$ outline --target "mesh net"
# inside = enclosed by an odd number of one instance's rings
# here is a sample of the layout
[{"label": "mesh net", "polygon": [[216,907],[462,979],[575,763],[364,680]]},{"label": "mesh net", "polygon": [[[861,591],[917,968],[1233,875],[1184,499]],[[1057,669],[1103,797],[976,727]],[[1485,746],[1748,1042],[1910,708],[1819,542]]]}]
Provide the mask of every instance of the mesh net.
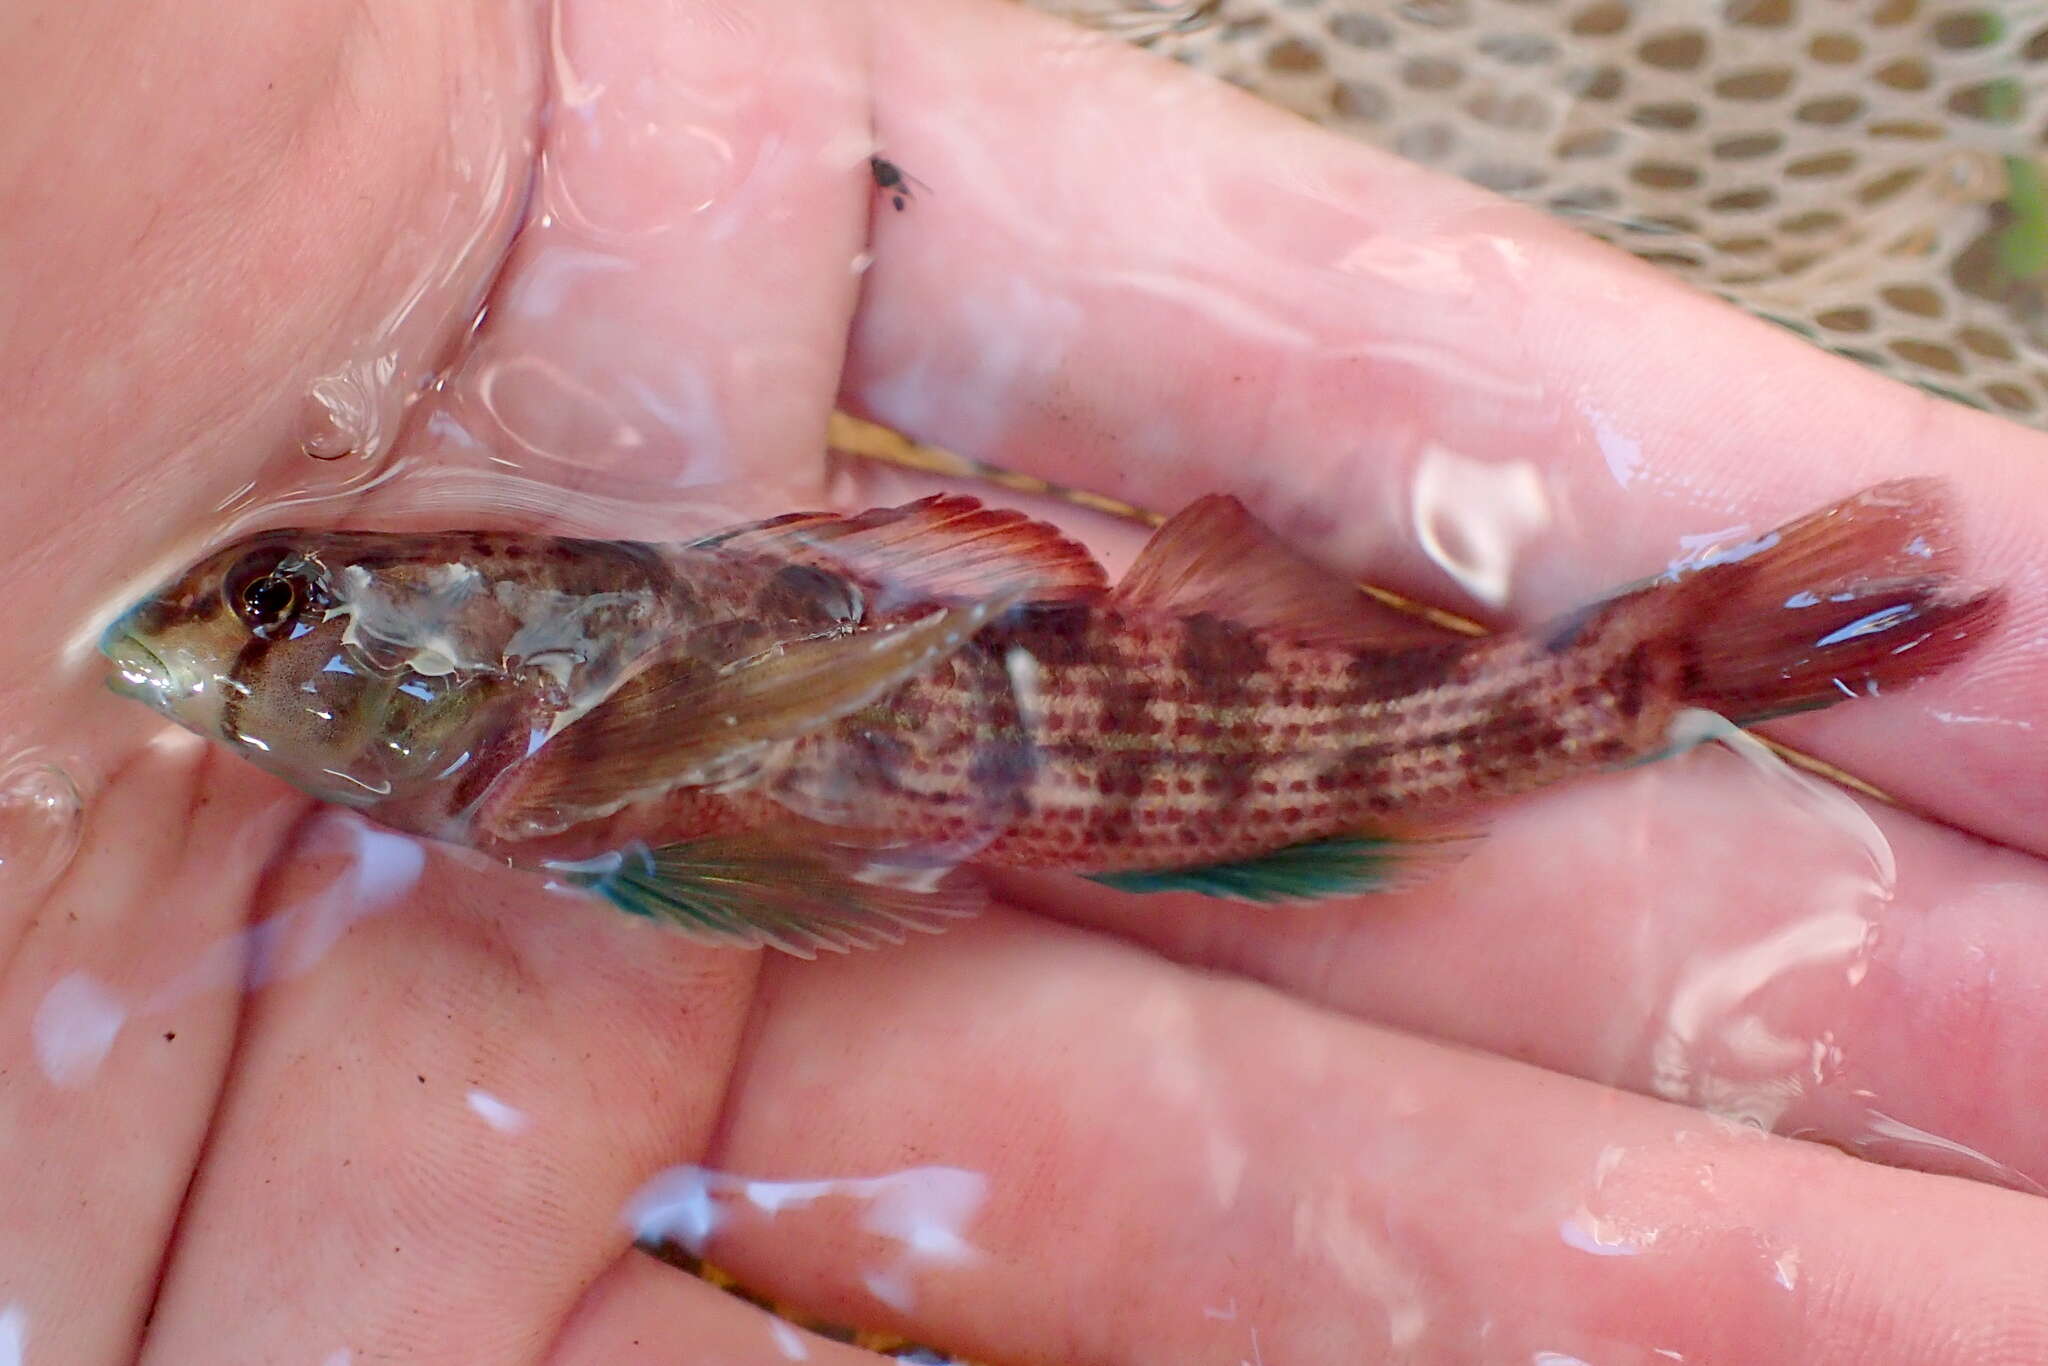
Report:
[{"label": "mesh net", "polygon": [[1046,0],[1044,7],[1123,35],[1333,129],[1536,205],[1818,344],[1944,396],[2048,427],[2048,192],[2044,192],[2040,99],[2048,89],[2048,4],[2018,0],[1995,6],[1945,6],[1912,0],[1610,0],[1192,0],[1173,6],[1134,0]]}]

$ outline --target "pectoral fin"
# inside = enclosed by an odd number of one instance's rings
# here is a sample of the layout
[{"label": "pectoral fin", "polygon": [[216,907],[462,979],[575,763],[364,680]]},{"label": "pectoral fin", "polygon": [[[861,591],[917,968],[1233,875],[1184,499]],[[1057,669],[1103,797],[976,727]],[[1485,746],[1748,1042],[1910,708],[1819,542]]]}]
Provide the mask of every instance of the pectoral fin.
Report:
[{"label": "pectoral fin", "polygon": [[656,657],[594,707],[553,736],[519,768],[488,816],[489,826],[508,838],[528,838],[609,814],[631,802],[730,773],[736,763],[772,743],[792,739],[860,709],[956,650],[1010,602],[1001,598],[933,610],[914,620],[779,644],[747,658],[723,663],[687,657]]},{"label": "pectoral fin", "polygon": [[629,913],[650,918],[709,943],[740,947],[773,947],[801,958],[901,942],[909,931],[936,933],[950,921],[972,915],[980,903],[978,886],[945,878],[945,868],[932,868],[911,876],[876,851],[831,842],[799,827],[701,839],[650,849],[640,846],[585,864],[554,869],[567,884],[592,892]]}]

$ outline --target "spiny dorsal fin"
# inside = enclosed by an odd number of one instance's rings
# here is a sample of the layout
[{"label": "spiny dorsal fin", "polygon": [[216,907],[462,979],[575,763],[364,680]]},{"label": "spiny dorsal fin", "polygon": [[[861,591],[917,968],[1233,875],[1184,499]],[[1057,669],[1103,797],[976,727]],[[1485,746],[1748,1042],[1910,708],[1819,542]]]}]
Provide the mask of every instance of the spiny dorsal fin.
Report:
[{"label": "spiny dorsal fin", "polygon": [[659,656],[555,735],[517,769],[483,818],[490,830],[507,838],[532,838],[610,814],[631,803],[681,787],[729,778],[737,765],[775,742],[794,739],[859,709],[943,659],[1015,600],[998,597],[971,604],[934,608],[912,621],[781,643],[740,661]]},{"label": "spiny dorsal fin", "polygon": [[1125,606],[1183,616],[1204,613],[1308,643],[1359,648],[1406,646],[1460,638],[1452,633],[1388,607],[1287,546],[1230,495],[1209,495],[1187,506],[1159,528],[1113,593],[1114,600]]},{"label": "spiny dorsal fin", "polygon": [[902,942],[906,931],[937,932],[949,921],[974,914],[982,898],[977,884],[948,877],[936,869],[908,878],[890,864],[895,851],[875,851],[799,824],[706,838],[649,849],[640,845],[581,865],[556,865],[553,870],[568,884],[597,894],[624,911],[649,918],[706,942],[737,947],[772,947],[808,960],[822,950],[837,952]]},{"label": "spiny dorsal fin", "polygon": [[1013,510],[989,508],[972,497],[946,494],[891,508],[874,509],[852,516],[830,513],[797,513],[717,534],[697,545],[781,557],[850,576],[896,600],[968,601],[1008,593],[1022,600],[1053,601],[1097,596],[1108,589],[1106,575],[1088,551],[1056,528]]}]

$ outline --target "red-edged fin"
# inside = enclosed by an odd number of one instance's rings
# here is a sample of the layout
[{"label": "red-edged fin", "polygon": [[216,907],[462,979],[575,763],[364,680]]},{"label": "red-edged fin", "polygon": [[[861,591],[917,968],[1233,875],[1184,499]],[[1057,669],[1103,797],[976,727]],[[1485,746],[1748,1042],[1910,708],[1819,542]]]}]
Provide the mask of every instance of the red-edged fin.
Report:
[{"label": "red-edged fin", "polygon": [[830,513],[794,513],[706,538],[697,545],[785,558],[853,577],[897,600],[971,601],[997,595],[1013,595],[1019,600],[1051,601],[1095,597],[1107,589],[1106,575],[1087,549],[1054,527],[1013,510],[990,508],[966,495],[936,495],[900,507],[875,509],[853,516]]},{"label": "red-edged fin", "polygon": [[683,842],[651,849],[639,845],[600,859],[552,868],[566,883],[595,893],[614,905],[710,943],[736,947],[773,947],[801,958],[901,942],[909,931],[933,933],[980,908],[980,885],[947,869],[906,880],[885,854],[798,824]]},{"label": "red-edged fin", "polygon": [[1693,665],[1681,683],[1684,702],[1714,710],[1741,726],[1894,689],[1951,667],[1977,648],[1997,627],[2007,606],[2004,590],[1978,588],[1939,577],[1882,581],[1822,595],[1799,607],[1788,607],[1786,595],[1763,591],[1708,619],[1692,642]]},{"label": "red-edged fin", "polygon": [[1680,662],[1677,684],[1682,701],[1719,712],[1741,726],[1902,686],[1955,665],[1993,633],[2006,611],[2004,590],[1965,583],[1948,570],[1955,562],[1947,488],[1938,480],[1917,479],[1878,485],[1760,538],[1735,557],[1712,562],[1632,595],[1626,609],[1663,614],[1671,652]]},{"label": "red-edged fin", "polygon": [[1953,574],[1959,561],[1952,492],[1946,480],[1922,475],[1873,485],[1758,538],[1711,553],[1699,568],[1769,556],[1776,576],[1806,580],[1808,588],[1840,587],[1857,580],[1904,579]]},{"label": "red-edged fin", "polygon": [[1013,599],[997,598],[967,605],[937,608],[912,621],[781,643],[750,658],[731,662],[675,657],[658,657],[554,736],[512,773],[503,793],[479,819],[501,838],[524,839],[559,831],[679,787],[737,781],[746,771],[747,761],[772,743],[796,738],[862,707],[951,654]]},{"label": "red-edged fin", "polygon": [[1287,546],[1230,495],[1209,495],[1187,506],[1159,528],[1113,592],[1115,602],[1131,608],[1184,616],[1204,613],[1308,643],[1351,648],[1406,646],[1461,638],[1451,632],[1387,606]]}]

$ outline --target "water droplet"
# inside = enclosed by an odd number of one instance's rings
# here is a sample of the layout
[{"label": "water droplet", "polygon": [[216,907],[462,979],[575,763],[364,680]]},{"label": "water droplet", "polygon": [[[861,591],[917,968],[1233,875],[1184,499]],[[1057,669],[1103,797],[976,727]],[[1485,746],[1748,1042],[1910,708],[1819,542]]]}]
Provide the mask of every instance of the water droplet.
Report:
[{"label": "water droplet", "polygon": [[62,767],[30,752],[0,766],[0,903],[12,902],[47,888],[69,863],[79,845],[84,803],[75,783]]},{"label": "water droplet", "polygon": [[28,1322],[27,1311],[18,1303],[12,1303],[0,1310],[0,1366],[23,1366],[26,1350]]},{"label": "water droplet", "polygon": [[1549,497],[1538,467],[1526,461],[1492,462],[1474,459],[1433,443],[1423,451],[1411,491],[1413,524],[1424,552],[1472,596],[1492,607],[1502,607],[1509,597],[1517,551],[1554,519]]},{"label": "water droplet", "polygon": [[2041,1181],[1966,1144],[1906,1123],[1876,1108],[1867,1109],[1865,1132],[1852,1140],[1849,1150],[1873,1160],[1914,1167],[1925,1171],[1964,1176],[1974,1180],[2007,1187],[2039,1196],[2048,1193]]},{"label": "water droplet", "polygon": [[516,1134],[527,1128],[531,1118],[522,1110],[479,1088],[472,1088],[467,1095],[468,1107],[494,1129],[501,1133]]},{"label": "water droplet", "polygon": [[1817,1034],[1783,1014],[1782,1002],[1790,996],[1806,1000],[1833,983],[1851,991],[1863,980],[1876,947],[1877,914],[1893,897],[1897,877],[1894,851],[1870,815],[1846,793],[1790,766],[1757,739],[1709,712],[1687,712],[1672,724],[1671,742],[1675,750],[1712,738],[1745,762],[1747,774],[1785,832],[1799,831],[1798,851],[1786,853],[1777,871],[1788,913],[1751,926],[1730,939],[1697,945],[1671,985],[1662,1032],[1651,1047],[1654,1093],[1761,1130],[1783,1130],[1790,1114],[1824,1091],[1841,1066],[1839,1045],[1826,1029]]},{"label": "water droplet", "polygon": [[1603,1257],[1622,1257],[1639,1255],[1647,1250],[1647,1241],[1630,1237],[1612,1221],[1602,1218],[1582,1204],[1575,1213],[1561,1221],[1558,1232],[1561,1240],[1568,1246],[1591,1255]]},{"label": "water droplet", "polygon": [[1078,24],[1109,33],[1133,43],[1145,43],[1170,34],[1191,34],[1216,25],[1222,16],[1221,0],[1033,0],[1035,7]]},{"label": "water droplet", "polygon": [[126,1022],[128,1010],[106,986],[87,974],[74,971],[57,981],[45,994],[33,1018],[32,1033],[38,1061],[47,1078],[56,1086],[71,1087],[89,1081],[105,1058]]},{"label": "water droplet", "polygon": [[300,444],[305,453],[317,460],[337,460],[352,454],[374,459],[388,445],[388,407],[398,368],[396,355],[385,355],[352,362],[314,380],[308,390]]},{"label": "water droplet", "polygon": [[827,1198],[849,1198],[865,1203],[859,1227],[898,1245],[901,1250],[884,1264],[862,1270],[863,1283],[877,1299],[906,1313],[914,1298],[913,1274],[933,1266],[968,1265],[983,1254],[964,1235],[986,1198],[987,1178],[979,1173],[952,1167],[915,1167],[876,1177],[785,1181],[754,1180],[697,1166],[680,1166],[660,1172],[638,1191],[624,1210],[625,1221],[643,1245],[671,1244],[700,1257],[711,1237],[751,1210],[769,1218],[806,1209]]},{"label": "water droplet", "polygon": [[801,1334],[788,1323],[778,1318],[769,1318],[769,1325],[771,1336],[782,1355],[789,1360],[806,1360],[809,1356],[809,1351]]}]

